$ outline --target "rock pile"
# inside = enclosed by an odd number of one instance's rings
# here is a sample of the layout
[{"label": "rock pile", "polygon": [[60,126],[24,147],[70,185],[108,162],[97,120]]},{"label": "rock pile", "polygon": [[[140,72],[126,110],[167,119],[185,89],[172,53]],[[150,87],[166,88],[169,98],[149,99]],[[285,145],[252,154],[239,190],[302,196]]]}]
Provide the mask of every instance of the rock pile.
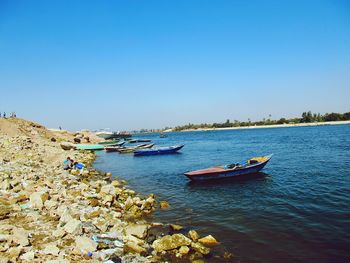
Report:
[{"label": "rock pile", "polygon": [[[28,126],[30,136],[23,134],[12,136],[0,134],[0,262],[16,261],[39,262],[76,262],[113,260],[112,262],[157,262],[169,256],[194,260],[202,257],[210,252],[206,245],[216,245],[217,241],[211,236],[200,239],[198,234],[194,231],[190,231],[187,236],[180,234],[150,236],[151,230],[161,225],[147,222],[144,217],[154,211],[156,207],[156,201],[154,196],[142,197],[126,187],[124,182],[111,178],[111,174],[102,174],[94,170],[90,165],[95,157],[93,153],[76,151],[71,147],[66,148],[57,140],[51,140],[56,136],[51,133],[47,135],[39,131],[42,127]],[[73,159],[85,163],[87,167],[82,175],[74,175],[62,169],[63,160],[67,157],[67,150]],[[173,224],[171,228],[174,231],[181,231],[183,227]]]}]

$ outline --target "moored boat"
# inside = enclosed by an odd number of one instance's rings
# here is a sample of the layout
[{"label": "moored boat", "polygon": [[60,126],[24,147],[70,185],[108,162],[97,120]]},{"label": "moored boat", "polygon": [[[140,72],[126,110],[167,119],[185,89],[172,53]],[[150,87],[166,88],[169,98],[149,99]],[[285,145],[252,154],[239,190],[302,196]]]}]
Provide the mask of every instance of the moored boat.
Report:
[{"label": "moored boat", "polygon": [[105,140],[107,141],[98,142],[98,144],[104,145],[108,144],[109,145],[116,144],[120,143],[120,140]]},{"label": "moored boat", "polygon": [[253,174],[257,173],[262,170],[272,157],[272,153],[271,155],[259,157],[255,157],[248,160],[241,164],[237,163],[238,164],[231,164],[199,170],[183,173],[190,179],[196,181],[200,181],[218,179],[235,177],[249,174]]},{"label": "moored boat", "polygon": [[185,146],[183,145],[175,145],[177,146],[164,147],[148,149],[143,149],[134,151],[134,155],[137,156],[155,155],[166,154],[171,154],[175,153],[179,150]]},{"label": "moored boat", "polygon": [[120,153],[133,153],[135,150],[140,149],[145,149],[150,148],[154,146],[154,144],[141,144],[139,145],[138,145],[130,147],[122,147],[117,150]]},{"label": "moored boat", "polygon": [[105,146],[104,149],[106,152],[116,152],[123,148],[122,146]]},{"label": "moored boat", "polygon": [[117,133],[115,132],[103,138],[107,139],[105,140],[111,139],[109,140],[114,139],[126,139],[132,137],[132,135],[128,133]]},{"label": "moored boat", "polygon": [[139,146],[137,146],[137,149],[144,149],[151,148],[156,144],[153,143],[151,144],[143,144]]},{"label": "moored boat", "polygon": [[96,144],[77,144],[76,147],[78,150],[89,150],[91,151],[102,150],[104,149],[104,145]]},{"label": "moored boat", "polygon": [[128,141],[130,142],[128,143],[132,143],[145,142],[151,142],[151,140],[149,139],[133,139]]}]

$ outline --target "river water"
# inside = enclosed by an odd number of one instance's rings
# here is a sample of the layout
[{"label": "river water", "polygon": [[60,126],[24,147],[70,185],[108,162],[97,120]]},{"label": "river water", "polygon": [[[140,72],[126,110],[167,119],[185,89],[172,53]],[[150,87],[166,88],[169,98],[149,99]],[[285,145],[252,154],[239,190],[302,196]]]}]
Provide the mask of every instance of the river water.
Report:
[{"label": "river water", "polygon": [[[167,211],[156,211],[153,220],[184,225],[188,229],[195,229],[202,235],[211,234],[221,242],[220,249],[233,253],[236,262],[350,262],[350,125],[327,126],[278,128],[169,133],[167,138],[159,138],[159,134],[143,135],[139,137],[152,139],[157,145],[164,145],[186,144],[179,154],[156,156],[134,157],[133,155],[99,152],[94,166],[98,169],[108,171],[127,181],[130,187],[144,195],[154,193],[159,200],[167,200],[171,206]],[[240,179],[220,181],[204,184],[190,183],[183,173],[187,171],[223,164],[242,161],[251,157],[270,154],[275,154],[261,174]]]}]

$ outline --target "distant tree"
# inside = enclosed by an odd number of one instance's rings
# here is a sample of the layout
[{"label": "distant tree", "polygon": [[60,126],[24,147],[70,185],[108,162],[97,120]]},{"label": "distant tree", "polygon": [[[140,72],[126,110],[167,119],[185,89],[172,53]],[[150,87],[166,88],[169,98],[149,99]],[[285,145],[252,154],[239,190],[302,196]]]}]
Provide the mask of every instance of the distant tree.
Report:
[{"label": "distant tree", "polygon": [[345,113],[343,114],[343,118],[341,119],[346,120],[350,120],[350,112]]},{"label": "distant tree", "polygon": [[301,122],[304,123],[308,123],[312,122],[312,115],[311,111],[307,111],[309,112],[303,112],[302,115]]},{"label": "distant tree", "polygon": [[278,123],[276,124],[283,124],[287,122],[288,121],[284,118],[282,118],[276,122]]},{"label": "distant tree", "polygon": [[343,117],[341,114],[337,113],[329,113],[331,114],[327,114],[324,116],[324,120],[327,122],[328,121],[338,121],[342,120],[342,116]]}]

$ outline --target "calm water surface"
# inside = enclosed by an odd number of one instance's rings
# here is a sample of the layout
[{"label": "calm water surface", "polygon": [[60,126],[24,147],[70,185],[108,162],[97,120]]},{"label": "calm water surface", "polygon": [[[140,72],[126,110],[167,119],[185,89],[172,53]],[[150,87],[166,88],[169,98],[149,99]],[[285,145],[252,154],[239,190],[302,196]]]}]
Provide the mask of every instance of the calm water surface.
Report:
[{"label": "calm water surface", "polygon": [[[129,155],[99,152],[94,167],[106,171],[110,171],[122,179],[126,179],[131,187],[143,194],[155,193],[160,200],[168,200],[172,207],[166,211],[157,211],[154,216],[157,221],[181,224],[197,230],[203,235],[211,234],[222,242],[221,249],[234,253],[235,259],[241,262],[350,262],[350,125],[306,127],[199,132],[170,133],[168,138],[159,138],[159,135],[146,135],[141,138],[150,138],[158,145],[186,144],[181,153],[172,155],[136,157]],[[187,171],[222,164],[242,161],[253,156],[266,155],[274,152],[273,158],[264,170],[264,174],[239,180],[232,180],[207,184],[193,184],[182,174]]]}]

